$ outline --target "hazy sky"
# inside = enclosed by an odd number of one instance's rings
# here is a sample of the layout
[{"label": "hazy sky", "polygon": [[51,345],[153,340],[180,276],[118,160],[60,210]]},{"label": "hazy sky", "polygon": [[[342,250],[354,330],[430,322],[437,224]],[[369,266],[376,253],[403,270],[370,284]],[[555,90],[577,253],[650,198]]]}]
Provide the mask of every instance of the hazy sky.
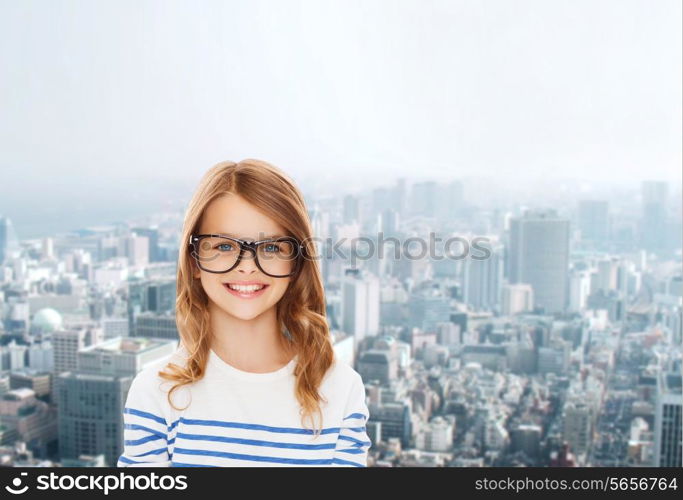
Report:
[{"label": "hazy sky", "polygon": [[112,203],[125,196],[156,197],[165,190],[191,190],[205,170],[222,159],[263,158],[285,169],[305,188],[378,183],[397,176],[483,176],[519,178],[578,177],[603,182],[626,182],[644,178],[681,179],[681,42],[681,0],[537,0],[400,1],[396,0],[224,1],[28,1],[0,0],[0,213],[11,213],[18,206],[41,199],[68,204]]}]

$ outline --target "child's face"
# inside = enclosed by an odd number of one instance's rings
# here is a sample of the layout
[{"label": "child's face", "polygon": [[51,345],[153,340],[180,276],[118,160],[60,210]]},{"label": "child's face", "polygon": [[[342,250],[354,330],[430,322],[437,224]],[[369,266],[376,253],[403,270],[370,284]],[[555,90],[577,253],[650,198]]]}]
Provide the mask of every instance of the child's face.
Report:
[{"label": "child's face", "polygon": [[[198,268],[193,260],[194,277],[201,279],[202,286],[210,300],[227,314],[243,320],[252,320],[276,305],[288,287],[291,278],[277,278],[269,276],[261,271],[256,264],[253,253],[245,250],[239,264],[227,273],[211,273]],[[215,200],[207,206],[197,234],[223,234],[248,241],[267,239],[271,235],[286,236],[285,229],[240,196],[230,193]],[[244,293],[231,289],[227,284],[236,284],[246,282],[266,285],[264,289],[254,293]]]}]

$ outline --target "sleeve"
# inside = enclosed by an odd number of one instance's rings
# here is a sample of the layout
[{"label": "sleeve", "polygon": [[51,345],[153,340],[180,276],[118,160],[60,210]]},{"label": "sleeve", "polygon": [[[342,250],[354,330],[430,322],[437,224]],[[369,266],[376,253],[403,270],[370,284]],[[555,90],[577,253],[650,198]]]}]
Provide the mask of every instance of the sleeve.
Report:
[{"label": "sleeve", "polygon": [[371,442],[367,434],[366,425],[369,418],[369,412],[366,402],[365,388],[361,376],[355,371],[355,378],[344,413],[339,435],[332,459],[332,466],[367,467],[367,457]]},{"label": "sleeve", "polygon": [[156,370],[143,370],[134,378],[128,393],[123,413],[124,428],[123,432],[124,442],[124,449],[117,462],[117,467],[170,467],[171,463],[168,450],[172,444],[168,439],[168,433],[169,425],[165,416],[165,395],[157,386]]}]

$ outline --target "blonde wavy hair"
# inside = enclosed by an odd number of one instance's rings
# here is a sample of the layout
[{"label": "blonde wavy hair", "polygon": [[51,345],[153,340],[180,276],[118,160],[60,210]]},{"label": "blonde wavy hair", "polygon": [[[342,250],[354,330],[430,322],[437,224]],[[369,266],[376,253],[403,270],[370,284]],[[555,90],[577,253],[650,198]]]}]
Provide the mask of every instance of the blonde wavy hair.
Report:
[{"label": "blonde wavy hair", "polygon": [[[303,197],[292,181],[278,168],[266,162],[253,159],[246,159],[238,163],[227,161],[216,164],[206,172],[192,198],[185,215],[179,251],[176,290],[176,322],[182,344],[189,354],[184,367],[170,363],[157,374],[164,379],[175,383],[168,393],[168,400],[172,407],[178,410],[171,400],[172,393],[182,386],[198,381],[204,376],[211,345],[211,336],[207,297],[199,279],[193,279],[193,259],[189,242],[190,235],[198,231],[205,208],[214,200],[228,193],[238,194],[274,220],[303,245],[303,255],[299,269],[291,279],[288,288],[276,307],[276,316],[283,335],[279,337],[288,352],[293,349],[298,356],[294,374],[296,378],[295,394],[300,404],[301,421],[309,420],[314,427],[313,414],[319,416],[319,426],[315,433],[316,437],[322,430],[322,412],[319,404],[324,400],[318,392],[322,379],[334,361],[334,352],[326,318],[324,292],[310,223]],[[285,332],[289,332],[290,341],[285,338]]]}]

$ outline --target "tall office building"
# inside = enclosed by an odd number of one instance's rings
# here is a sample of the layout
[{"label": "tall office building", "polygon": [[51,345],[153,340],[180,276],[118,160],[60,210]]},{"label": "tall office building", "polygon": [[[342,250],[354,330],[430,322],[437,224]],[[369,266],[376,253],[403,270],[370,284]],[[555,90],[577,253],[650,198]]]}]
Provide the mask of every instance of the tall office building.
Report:
[{"label": "tall office building", "polygon": [[570,401],[565,404],[564,411],[564,417],[563,438],[569,444],[572,451],[576,454],[581,454],[587,452],[591,439],[591,431],[592,427],[591,412],[590,408],[584,403],[580,401]]},{"label": "tall office building", "polygon": [[143,337],[178,340],[179,334],[177,327],[175,314],[172,310],[162,313],[156,313],[149,311],[138,315],[136,320],[135,337]]},{"label": "tall office building", "polygon": [[400,216],[405,216],[407,212],[405,212],[407,201],[407,195],[406,178],[398,178],[395,185],[392,189],[391,196],[392,201],[392,205]]},{"label": "tall office building", "polygon": [[75,371],[78,367],[78,351],[87,347],[101,342],[104,338],[104,333],[101,328],[93,327],[77,327],[53,332],[52,341],[52,345],[54,352],[54,370],[56,375],[68,371]]},{"label": "tall office building", "polygon": [[150,228],[142,227],[136,227],[131,230],[138,236],[145,237],[149,240],[148,247],[148,262],[158,262],[162,260],[161,258],[159,246],[159,239],[158,228],[154,227]]},{"label": "tall office building", "polygon": [[60,373],[77,370],[78,366],[78,351],[87,347],[98,344],[104,340],[104,332],[102,328],[98,328],[91,326],[77,327],[52,332],[52,345],[54,356],[54,376],[52,380],[52,391],[55,399],[58,398],[59,385],[57,379]]},{"label": "tall office building", "polygon": [[123,253],[128,259],[129,264],[132,266],[143,266],[149,264],[149,240],[147,236],[142,236],[134,233],[121,239],[121,243],[123,247]]},{"label": "tall office building", "polygon": [[415,183],[412,188],[412,203],[411,210],[414,215],[433,217],[436,215],[438,198],[438,184],[432,181]]},{"label": "tall office building", "polygon": [[578,225],[583,242],[589,243],[598,248],[603,248],[609,239],[609,205],[607,201],[599,200],[581,200],[578,206]]},{"label": "tall office building", "polygon": [[502,289],[501,308],[502,315],[513,315],[526,312],[532,312],[534,305],[534,293],[531,285],[524,283],[518,283],[514,284],[505,284]]},{"label": "tall office building", "polygon": [[176,279],[160,279],[138,282],[134,282],[129,285],[130,295],[130,299],[135,306],[139,306],[139,312],[144,312],[148,311],[157,312],[165,312],[174,309],[175,305],[176,283]]},{"label": "tall office building", "polygon": [[397,211],[393,209],[386,209],[381,212],[380,218],[379,229],[383,234],[384,238],[395,237],[399,237],[399,223],[400,225],[399,215]]},{"label": "tall office building", "polygon": [[569,293],[569,303],[568,307],[570,312],[580,312],[584,310],[587,304],[587,300],[591,290],[591,275],[590,271],[583,269],[573,269],[570,274]]},{"label": "tall office building", "polygon": [[360,203],[358,197],[354,195],[348,194],[343,199],[343,208],[342,219],[344,224],[360,223]]},{"label": "tall office building", "polygon": [[411,410],[410,402],[406,401],[404,402],[390,402],[377,404],[371,402],[369,405],[369,411],[370,417],[368,423],[377,422],[381,422],[381,436],[376,436],[377,442],[382,441],[386,442],[391,438],[396,438],[400,440],[402,446],[407,448],[410,442],[412,431],[412,424],[410,416]]},{"label": "tall office building", "polygon": [[655,438],[654,467],[682,467],[682,435],[683,423],[681,410],[683,399],[680,373],[665,372],[658,375],[655,414]]},{"label": "tall office building", "polygon": [[0,216],[0,264],[4,263],[7,258],[16,254],[20,249],[18,239],[12,223],[9,217]]},{"label": "tall office building", "polygon": [[546,313],[564,312],[567,306],[568,290],[569,240],[569,221],[558,216],[555,210],[528,211],[521,217],[511,218],[510,225],[509,277],[510,283],[529,283],[534,291],[534,303]]},{"label": "tall office building", "polygon": [[379,281],[376,276],[356,269],[350,269],[345,272],[342,282],[342,328],[345,332],[354,336],[357,346],[364,338],[377,335],[379,331],[380,303],[380,294]]},{"label": "tall office building", "polygon": [[436,205],[436,215],[438,219],[444,222],[452,221],[459,216],[464,202],[464,189],[461,181],[452,181],[444,185],[438,186]]},{"label": "tall office building", "polygon": [[451,308],[450,303],[450,299],[437,291],[427,290],[421,290],[411,294],[409,302],[409,325],[411,328],[416,327],[426,332],[436,333],[440,323],[446,323],[450,321]]},{"label": "tall office building", "polygon": [[641,242],[642,248],[651,251],[660,251],[666,248],[668,236],[667,228],[668,224],[667,216],[668,184],[662,181],[643,181],[641,188],[642,201],[641,238]]},{"label": "tall office building", "polygon": [[364,381],[376,381],[381,384],[387,385],[398,377],[398,358],[394,352],[387,350],[371,349],[362,353],[358,361],[358,371]]},{"label": "tall office building", "polygon": [[91,455],[104,454],[108,466],[115,466],[123,448],[123,428],[122,415],[129,388],[135,375],[147,365],[173,353],[178,345],[176,341],[156,340],[140,338],[116,338],[81,350],[78,354],[78,370],[59,374],[58,424],[59,433],[60,457],[70,459],[76,459],[81,455]]},{"label": "tall office building", "polygon": [[463,299],[466,304],[477,309],[496,310],[500,308],[502,286],[503,282],[504,252],[503,246],[496,241],[476,243],[480,247],[486,247],[489,252],[489,256],[483,259],[473,257],[486,257],[481,251],[477,250],[474,255],[470,254],[463,264]]},{"label": "tall office building", "polygon": [[129,323],[128,319],[124,317],[106,317],[101,320],[105,340],[117,337],[126,337],[130,336]]},{"label": "tall office building", "polygon": [[44,340],[39,343],[35,342],[28,346],[27,355],[28,353],[28,367],[35,370],[53,372],[54,370],[54,355],[53,346],[51,341]]},{"label": "tall office building", "polygon": [[157,279],[154,280],[129,281],[128,287],[129,291],[129,295],[127,303],[128,310],[129,332],[135,332],[136,326],[136,319],[139,314],[149,311],[156,313],[163,313],[175,309],[176,289],[176,283],[175,279]]},{"label": "tall office building", "polygon": [[372,194],[372,205],[373,213],[380,213],[384,211],[393,207],[391,190],[387,188],[381,187],[373,189]]}]

